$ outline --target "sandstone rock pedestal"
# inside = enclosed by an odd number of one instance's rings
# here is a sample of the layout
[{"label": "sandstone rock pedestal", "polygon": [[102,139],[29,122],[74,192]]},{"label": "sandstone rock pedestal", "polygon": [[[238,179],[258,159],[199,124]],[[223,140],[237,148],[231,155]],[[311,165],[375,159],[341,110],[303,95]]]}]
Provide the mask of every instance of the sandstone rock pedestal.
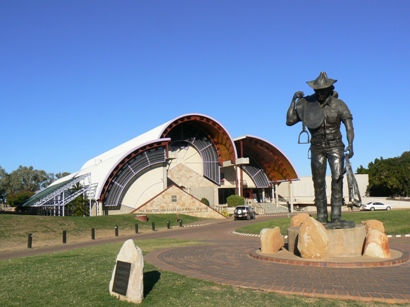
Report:
[{"label": "sandstone rock pedestal", "polygon": [[301,226],[302,223],[310,217],[311,216],[307,213],[298,213],[298,214],[292,217],[290,223],[290,227],[297,227]]},{"label": "sandstone rock pedestal", "polygon": [[298,241],[296,246],[301,255],[302,258],[311,259],[321,259],[326,257],[327,252],[330,240],[325,228],[322,224],[315,219],[311,217],[309,217],[302,223],[299,229]]},{"label": "sandstone rock pedestal", "polygon": [[[362,256],[366,235],[366,229],[365,225],[360,224],[356,224],[356,227],[352,228],[344,229],[326,229],[327,234],[329,238],[329,241],[326,253],[325,258],[338,257],[357,257]],[[301,256],[297,246],[299,238],[300,227],[289,227],[288,230],[288,249],[290,253]]]},{"label": "sandstone rock pedestal", "polygon": [[381,231],[382,233],[386,233],[385,232],[384,224],[380,221],[376,220],[365,220],[367,221],[362,221],[362,224],[365,225],[366,229],[366,233],[368,233],[373,229],[375,229]]},{"label": "sandstone rock pedestal", "polygon": [[388,240],[388,238],[386,234],[377,229],[372,229],[367,233],[366,240],[366,241],[364,249],[364,255],[372,257],[381,258],[390,258],[390,250]]},{"label": "sandstone rock pedestal", "polygon": [[261,243],[261,252],[264,253],[275,253],[279,251],[284,245],[284,239],[280,231],[280,227],[276,227],[274,228],[266,228],[262,229],[260,233]]}]

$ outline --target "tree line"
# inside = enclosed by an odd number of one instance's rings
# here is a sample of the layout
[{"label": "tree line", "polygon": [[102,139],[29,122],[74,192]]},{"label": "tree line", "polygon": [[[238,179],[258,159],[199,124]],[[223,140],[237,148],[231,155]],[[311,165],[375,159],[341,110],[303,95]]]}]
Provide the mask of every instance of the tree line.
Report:
[{"label": "tree line", "polygon": [[67,172],[61,172],[56,174],[48,173],[43,170],[35,170],[32,166],[28,167],[20,165],[18,169],[10,173],[7,173],[4,168],[0,166],[0,203],[6,204],[13,207],[21,205],[37,192],[47,187],[56,180],[70,174]]},{"label": "tree line", "polygon": [[368,174],[369,178],[369,184],[367,189],[367,193],[369,196],[382,197],[403,197],[410,196],[410,151],[406,151],[399,157],[383,159],[384,158],[377,159],[369,163],[367,168],[360,166],[357,170],[356,174]]},{"label": "tree line", "polygon": [[[381,158],[369,163],[367,169],[360,165],[356,172],[358,174],[368,174],[369,178],[369,184],[367,188],[367,193],[369,196],[384,197],[403,197],[410,196],[410,151],[406,151],[401,156],[387,159]],[[9,174],[0,165],[0,203],[15,207],[23,204],[29,198],[37,192],[47,187],[54,181],[70,174],[67,172],[61,172],[56,174],[48,173],[43,170],[37,170],[32,167],[21,166]]]}]

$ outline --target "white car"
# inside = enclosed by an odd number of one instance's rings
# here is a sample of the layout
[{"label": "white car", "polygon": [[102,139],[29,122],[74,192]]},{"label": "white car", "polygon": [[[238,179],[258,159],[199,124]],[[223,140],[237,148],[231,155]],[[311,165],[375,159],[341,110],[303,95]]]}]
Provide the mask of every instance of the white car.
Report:
[{"label": "white car", "polygon": [[363,206],[363,210],[368,210],[372,211],[379,210],[390,210],[392,209],[391,205],[387,205],[380,202],[369,202]]}]

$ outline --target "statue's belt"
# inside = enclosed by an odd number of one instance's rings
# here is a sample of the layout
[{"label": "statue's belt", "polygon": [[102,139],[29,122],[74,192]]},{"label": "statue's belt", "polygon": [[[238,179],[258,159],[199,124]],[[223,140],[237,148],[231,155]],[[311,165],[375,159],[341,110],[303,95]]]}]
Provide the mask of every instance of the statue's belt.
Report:
[{"label": "statue's belt", "polygon": [[318,101],[308,101],[304,99],[299,100],[296,106],[296,110],[300,119],[301,119],[304,125],[310,129],[314,129],[319,128],[322,124],[324,120],[325,115],[323,110]]},{"label": "statue's belt", "polygon": [[313,133],[312,136],[312,142],[313,140],[320,141],[337,141],[342,140],[342,135],[340,132],[330,133],[326,133],[323,132],[319,133]]},{"label": "statue's belt", "polygon": [[324,148],[322,147],[331,148],[344,148],[344,145],[341,139],[325,139],[327,140],[321,139],[313,139],[312,137],[312,139],[310,142],[313,148]]}]

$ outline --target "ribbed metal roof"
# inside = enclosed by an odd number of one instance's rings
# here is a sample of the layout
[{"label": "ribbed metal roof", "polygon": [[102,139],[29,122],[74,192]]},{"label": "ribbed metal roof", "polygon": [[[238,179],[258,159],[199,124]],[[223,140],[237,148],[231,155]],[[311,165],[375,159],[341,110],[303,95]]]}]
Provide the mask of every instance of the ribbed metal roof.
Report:
[{"label": "ribbed metal roof", "polygon": [[290,161],[277,147],[265,140],[254,136],[245,135],[245,136],[234,139],[238,154],[239,157],[248,157],[258,165],[266,174],[270,182],[274,182],[289,181],[297,179],[298,177],[297,173]]}]

